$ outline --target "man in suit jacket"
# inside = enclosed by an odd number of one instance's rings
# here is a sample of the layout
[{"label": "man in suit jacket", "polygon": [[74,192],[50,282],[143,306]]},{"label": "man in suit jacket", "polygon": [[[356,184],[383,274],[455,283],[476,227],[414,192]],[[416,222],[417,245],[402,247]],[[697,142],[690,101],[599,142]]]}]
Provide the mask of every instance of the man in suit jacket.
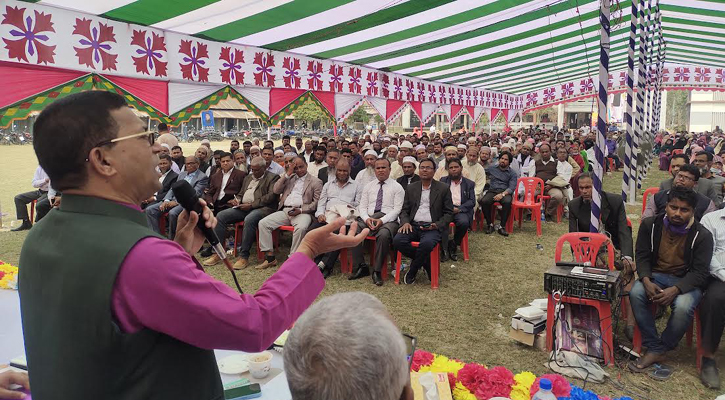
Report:
[{"label": "man in suit jacket", "polygon": [[408,156],[403,159],[402,164],[403,175],[395,180],[406,190],[410,183],[419,182],[420,178],[415,172],[417,168],[417,164],[415,158]]},{"label": "man in suit jacket", "polygon": [[[276,174],[267,171],[266,161],[260,155],[252,159],[250,166],[250,173],[243,180],[241,188],[231,202],[232,207],[217,214],[217,224],[215,231],[224,244],[224,239],[228,226],[244,221],[240,252],[240,256],[234,265],[234,269],[243,269],[247,267],[251,247],[256,240],[258,225],[261,220],[273,212],[277,206],[278,197],[273,190],[274,185],[280,177]],[[201,252],[203,257],[212,257],[204,261],[203,265],[210,266],[221,262],[216,254],[212,254],[212,249],[210,248],[205,252]]]},{"label": "man in suit jacket", "polygon": [[159,179],[163,187],[154,195],[142,202],[142,208],[145,208],[151,205],[162,201],[170,190],[172,184],[176,182],[178,175],[171,169],[171,165],[175,163],[169,155],[160,155],[158,167],[161,174],[162,174]]},{"label": "man in suit jacket", "polygon": [[285,172],[275,184],[273,189],[274,193],[281,195],[277,211],[264,218],[259,224],[259,244],[261,252],[266,252],[266,260],[255,268],[260,269],[265,269],[277,265],[274,253],[272,232],[282,226],[290,225],[294,227],[292,243],[290,250],[290,256],[295,252],[312,221],[322,189],[323,184],[319,179],[307,173],[307,163],[303,157],[297,156],[292,163],[287,164]]},{"label": "man in suit jacket", "polygon": [[453,221],[455,225],[454,241],[449,241],[448,230],[444,229],[442,232],[442,244],[443,256],[442,260],[445,261],[449,258],[454,261],[458,260],[457,253],[457,247],[461,245],[462,240],[472,223],[473,219],[474,209],[476,204],[475,193],[475,182],[462,176],[462,162],[458,159],[454,159],[447,162],[448,171],[448,175],[442,178],[441,182],[450,186],[451,195],[453,206]]},{"label": "man in suit jacket", "polygon": [[[160,217],[164,212],[168,212],[169,230],[169,237],[173,238],[175,235],[178,215],[183,211],[183,207],[176,201],[173,191],[168,191],[162,202],[149,206],[145,210],[149,227],[157,233],[160,233],[159,224]],[[199,168],[200,160],[193,156],[188,156],[185,161],[185,170],[178,176],[177,180],[186,180],[195,190],[197,196],[201,197],[208,185],[209,179]]]},{"label": "man in suit jacket", "polygon": [[[681,167],[688,164],[688,159],[686,155],[682,154],[675,154],[670,161],[670,171],[673,177],[669,179],[662,181],[659,186],[659,192],[668,192],[673,186],[674,180]],[[697,182],[693,189],[697,192],[712,200],[716,207],[719,205],[718,200],[718,192],[712,180],[702,179],[697,181]]]},{"label": "man in suit jacket", "polygon": [[334,148],[328,150],[327,154],[326,159],[327,166],[320,168],[318,172],[317,177],[322,183],[323,185],[329,181],[327,180],[334,180],[336,175],[335,168],[336,165],[341,156],[340,151]]},{"label": "man in suit jacket", "polygon": [[[430,254],[441,239],[441,232],[447,229],[453,217],[453,204],[449,186],[432,178],[435,173],[435,164],[431,159],[421,161],[419,165],[419,174],[421,181],[409,185],[405,195],[404,202],[400,215],[401,226],[393,241],[394,247],[406,256],[413,260],[403,280],[405,284],[411,284],[415,282],[416,275],[421,267],[425,269],[430,279]],[[415,248],[410,244],[414,241],[419,242],[419,247]]]},{"label": "man in suit jacket", "polygon": [[217,214],[221,211],[231,207],[230,202],[238,192],[246,175],[246,173],[234,167],[234,161],[231,153],[223,153],[220,159],[220,168],[211,176],[209,186],[203,197],[209,207]]}]

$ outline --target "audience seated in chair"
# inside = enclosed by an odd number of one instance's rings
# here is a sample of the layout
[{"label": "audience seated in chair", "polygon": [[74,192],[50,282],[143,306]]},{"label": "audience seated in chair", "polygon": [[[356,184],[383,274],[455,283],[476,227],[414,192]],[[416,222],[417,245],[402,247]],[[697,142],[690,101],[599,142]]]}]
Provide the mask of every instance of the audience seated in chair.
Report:
[{"label": "audience seated in chair", "polygon": [[[660,192],[665,192],[673,187],[676,176],[680,169],[684,165],[688,165],[689,160],[687,156],[683,154],[675,154],[670,161],[670,171],[672,178],[662,181],[659,186]],[[717,204],[718,198],[717,191],[712,180],[705,180],[699,181],[699,179],[693,187],[694,190],[708,198]]]},{"label": "audience seated in chair", "polygon": [[[369,236],[375,236],[375,259],[371,260],[373,272],[372,277],[374,283],[380,287],[383,283],[381,273],[383,265],[389,253],[392,240],[399,226],[398,217],[403,206],[405,192],[400,184],[390,177],[390,163],[388,159],[383,158],[374,161],[376,180],[367,183],[362,190],[358,210],[359,216],[357,220],[360,229],[370,228]],[[349,279],[353,280],[361,278],[370,274],[370,269],[364,261],[363,248],[363,242],[353,249],[352,253],[353,265],[353,271]]]},{"label": "audience seated in chair", "polygon": [[[675,348],[692,322],[694,313],[699,303],[709,279],[709,268],[713,251],[713,239],[711,233],[694,218],[694,210],[698,202],[697,193],[688,188],[676,186],[668,194],[665,212],[652,217],[645,218],[640,226],[636,246],[636,265],[639,278],[630,292],[630,300],[637,324],[642,335],[643,344],[647,349],[646,354],[636,361],[629,364],[629,368],[636,372],[644,372],[651,364],[665,362],[667,352]],[[655,317],[651,309],[652,305],[671,306],[672,312],[665,330],[659,336],[655,323]]]},{"label": "audience seated in chair", "polygon": [[[251,160],[250,173],[244,178],[240,190],[231,201],[231,207],[216,214],[217,224],[214,230],[224,245],[227,228],[239,222],[244,221],[240,252],[240,256],[233,265],[234,269],[245,269],[249,264],[250,249],[256,241],[259,222],[274,211],[278,203],[278,196],[274,193],[273,188],[280,175],[267,171],[266,162],[260,155]],[[210,257],[202,263],[207,266],[215,265],[221,261],[217,255],[213,253],[210,247],[206,252],[202,252],[201,256]]]},{"label": "audience seated in chair", "polygon": [[35,211],[36,215],[35,222],[39,221],[50,210],[51,206],[48,200],[48,192],[50,183],[50,179],[41,166],[37,166],[31,184],[36,190],[16,195],[14,199],[16,211],[16,216],[18,220],[22,221],[21,225],[11,230],[14,231],[21,231],[30,229],[32,226],[28,212],[27,205],[37,200]]},{"label": "audience seated in chair", "polygon": [[[680,187],[695,190],[695,187],[699,180],[700,176],[699,169],[693,165],[689,164],[676,166],[678,171],[674,179],[674,187]],[[647,203],[646,208],[641,218],[646,218],[663,213],[667,203],[669,193],[671,189],[664,190],[660,189]],[[700,193],[696,193],[697,204],[694,210],[694,217],[698,222],[702,216],[717,209],[713,201]]]},{"label": "audience seated in chair", "polygon": [[209,186],[205,192],[203,198],[215,214],[232,207],[231,201],[238,192],[245,177],[246,173],[235,168],[231,153],[222,153],[220,159],[220,166],[214,175],[211,176]]},{"label": "audience seated in chair", "polygon": [[266,252],[266,260],[261,264],[256,266],[257,270],[277,266],[277,261],[274,254],[273,231],[282,226],[294,226],[292,242],[290,249],[290,256],[295,252],[312,221],[312,216],[316,210],[322,189],[322,182],[317,178],[307,174],[307,163],[303,157],[297,156],[275,184],[273,190],[275,194],[281,195],[277,211],[262,219],[259,224],[259,244],[261,252]]},{"label": "audience seated in chair", "polygon": [[[435,166],[433,160],[423,160],[419,165],[420,182],[410,184],[405,194],[403,206],[400,215],[401,226],[393,241],[394,247],[404,255],[412,259],[410,266],[404,277],[404,284],[411,284],[415,282],[417,273],[423,267],[430,278],[431,273],[430,255],[436,245],[440,244],[442,231],[447,230],[453,216],[453,207],[451,193],[447,184],[432,179],[435,172]],[[411,242],[419,242],[419,246],[414,248]]]},{"label": "audience seated in chair", "polygon": [[158,168],[161,175],[159,178],[162,188],[152,196],[144,201],[141,205],[144,209],[150,205],[155,204],[163,200],[167,194],[171,189],[171,185],[176,182],[178,175],[171,169],[171,165],[175,165],[170,156],[168,155],[159,155],[159,161]]},{"label": "audience seated in chair", "polygon": [[[183,207],[176,201],[173,191],[169,191],[161,202],[148,206],[145,211],[149,227],[156,233],[160,233],[159,224],[159,219],[164,212],[168,212],[169,232],[169,237],[173,238],[175,234],[178,215],[183,211]],[[185,180],[195,189],[197,196],[201,197],[204,191],[208,185],[209,179],[199,168],[199,159],[193,156],[186,157],[185,170],[178,176],[177,180]]]},{"label": "audience seated in chair", "polygon": [[449,258],[454,261],[458,261],[457,252],[457,248],[461,245],[462,241],[473,221],[474,208],[476,203],[475,192],[475,183],[471,180],[463,177],[462,174],[463,167],[461,161],[456,158],[447,162],[448,170],[448,175],[442,178],[441,182],[449,185],[450,189],[453,206],[453,213],[452,220],[455,225],[454,240],[450,242],[448,229],[442,229],[442,250],[443,256],[440,260],[445,261]]},{"label": "audience seated in chair", "polygon": [[[347,160],[342,159],[338,161],[336,168],[336,179],[328,182],[323,187],[314,216],[315,218],[308,230],[313,230],[326,225],[328,220],[332,221],[337,218],[348,216],[347,212],[351,211],[355,212],[360,200],[361,193],[361,189],[357,184],[350,176],[351,166]],[[322,271],[325,278],[329,277],[332,272],[333,267],[341,251],[337,250],[329,253],[319,255],[315,260]],[[339,212],[344,210],[344,214]]]}]

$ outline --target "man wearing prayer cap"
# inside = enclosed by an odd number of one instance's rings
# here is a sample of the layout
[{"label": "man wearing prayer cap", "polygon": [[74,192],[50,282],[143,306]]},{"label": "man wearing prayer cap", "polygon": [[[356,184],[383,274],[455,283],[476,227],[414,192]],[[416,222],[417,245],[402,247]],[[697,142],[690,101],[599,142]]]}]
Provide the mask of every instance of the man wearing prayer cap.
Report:
[{"label": "man wearing prayer cap", "polygon": [[354,181],[357,182],[359,187],[364,187],[368,183],[376,179],[375,171],[374,166],[375,162],[378,158],[378,154],[374,150],[370,149],[365,152],[363,157],[365,168],[361,171],[360,171]]},{"label": "man wearing prayer cap", "polygon": [[419,162],[426,158],[430,158],[427,151],[426,146],[421,144],[421,145],[416,146],[415,151],[415,157],[418,162]]},{"label": "man wearing prayer cap", "polygon": [[467,148],[468,147],[464,144],[458,144],[457,147],[458,158],[462,160],[465,156]]},{"label": "man wearing prayer cap", "polygon": [[386,151],[386,155],[391,164],[395,162],[397,160],[398,152],[398,147],[394,145],[389,145]]},{"label": "man wearing prayer cap", "polygon": [[396,181],[404,188],[402,189],[407,189],[408,184],[419,181],[420,177],[416,173],[418,163],[415,158],[410,156],[405,156],[402,161],[403,176],[399,177]]},{"label": "man wearing prayer cap", "polygon": [[447,168],[447,161],[455,158],[459,158],[458,155],[458,151],[457,147],[453,146],[447,146],[444,151],[445,158],[444,161],[439,164],[434,176],[434,180],[439,180],[443,177],[448,175]]}]

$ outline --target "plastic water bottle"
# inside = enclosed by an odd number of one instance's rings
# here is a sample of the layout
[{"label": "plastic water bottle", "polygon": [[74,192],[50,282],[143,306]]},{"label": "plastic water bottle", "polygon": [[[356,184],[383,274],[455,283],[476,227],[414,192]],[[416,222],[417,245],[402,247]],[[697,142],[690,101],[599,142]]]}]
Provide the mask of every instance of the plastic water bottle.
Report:
[{"label": "plastic water bottle", "polygon": [[539,391],[535,393],[531,400],[557,400],[556,396],[551,391],[552,387],[552,383],[549,379],[541,378],[539,385]]},{"label": "plastic water bottle", "polygon": [[544,222],[545,222],[546,218],[545,217],[545,211],[543,207],[542,206],[541,213],[541,221]]}]

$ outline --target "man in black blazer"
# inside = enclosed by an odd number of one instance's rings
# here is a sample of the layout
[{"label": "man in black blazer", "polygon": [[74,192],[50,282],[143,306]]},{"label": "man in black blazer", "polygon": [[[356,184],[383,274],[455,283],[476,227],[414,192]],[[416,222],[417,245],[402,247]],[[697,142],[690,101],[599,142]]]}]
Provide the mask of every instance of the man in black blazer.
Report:
[{"label": "man in black blazer", "polygon": [[335,167],[341,155],[339,149],[330,149],[327,153],[326,160],[327,166],[319,170],[317,176],[322,182],[323,186],[329,180],[334,180],[336,177],[336,172]]},{"label": "man in black blazer", "polygon": [[409,156],[405,156],[402,162],[403,176],[399,177],[396,181],[406,190],[410,183],[419,182],[420,178],[415,172],[417,168],[415,159]]},{"label": "man in black blazer", "polygon": [[444,229],[442,232],[442,261],[446,261],[448,257],[454,261],[459,260],[456,253],[458,245],[460,246],[463,238],[471,225],[473,220],[474,208],[476,204],[475,193],[475,182],[462,176],[462,164],[460,159],[452,159],[447,162],[448,176],[441,178],[441,182],[447,184],[450,188],[453,206],[453,221],[455,225],[454,241],[449,241],[448,230]]},{"label": "man in black blazer", "polygon": [[141,207],[145,208],[150,205],[157,203],[163,200],[170,189],[172,184],[176,182],[178,174],[171,170],[171,163],[174,162],[169,155],[160,155],[158,167],[162,175],[159,179],[161,180],[162,188],[153,196],[143,202]]},{"label": "man in black blazer", "polygon": [[[441,232],[447,229],[453,217],[453,205],[449,186],[444,183],[433,180],[435,165],[431,159],[425,159],[419,165],[419,174],[421,181],[409,184],[405,195],[403,207],[400,214],[400,220],[401,226],[393,241],[394,247],[407,257],[412,259],[410,267],[406,273],[403,280],[405,284],[413,284],[420,267],[424,268],[431,279],[430,253],[441,240]],[[410,244],[413,240],[420,243],[417,249]]]}]

